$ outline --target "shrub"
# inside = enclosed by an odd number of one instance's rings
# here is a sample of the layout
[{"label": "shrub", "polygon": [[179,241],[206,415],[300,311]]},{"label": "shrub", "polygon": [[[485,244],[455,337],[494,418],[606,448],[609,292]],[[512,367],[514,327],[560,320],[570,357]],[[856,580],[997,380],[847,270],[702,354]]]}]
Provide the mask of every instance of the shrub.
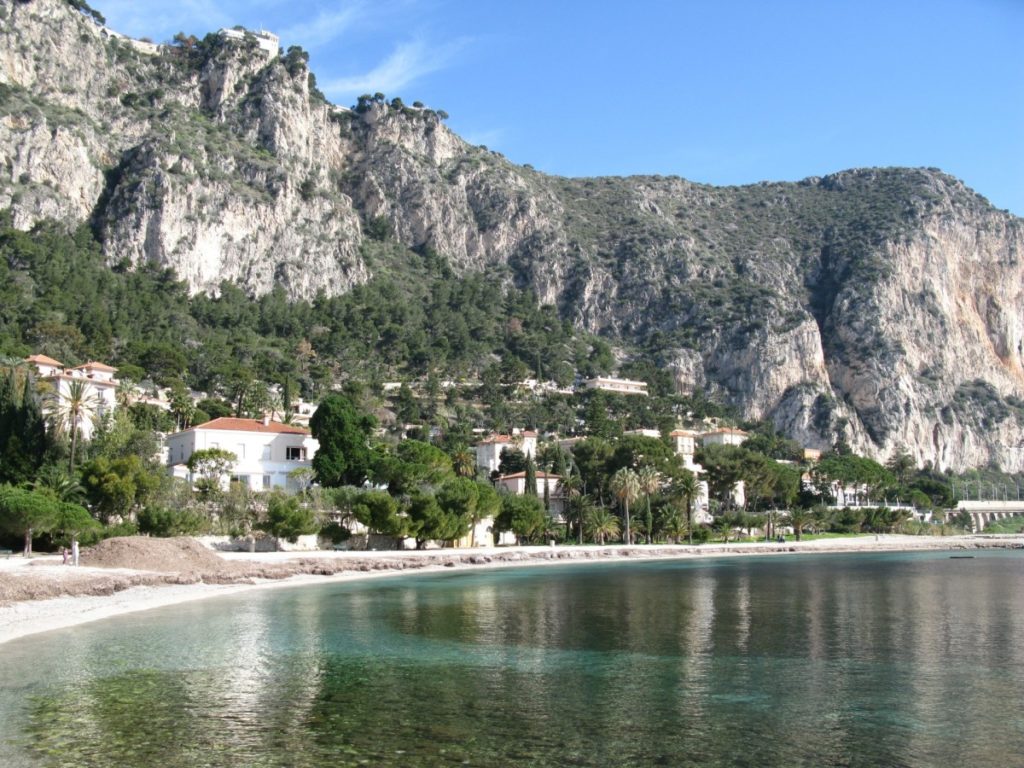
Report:
[{"label": "shrub", "polygon": [[206,518],[198,512],[187,509],[172,509],[154,506],[145,508],[138,516],[138,529],[141,533],[145,533],[159,537],[169,537],[185,535],[195,535],[205,532],[209,526]]}]

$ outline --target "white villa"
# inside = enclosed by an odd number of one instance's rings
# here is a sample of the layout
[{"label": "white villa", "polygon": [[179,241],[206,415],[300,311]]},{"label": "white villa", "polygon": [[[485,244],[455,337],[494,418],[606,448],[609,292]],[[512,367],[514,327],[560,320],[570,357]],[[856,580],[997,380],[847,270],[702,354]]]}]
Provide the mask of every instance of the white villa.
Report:
[{"label": "white villa", "polygon": [[538,436],[536,432],[514,429],[511,435],[493,435],[483,440],[475,446],[477,467],[485,470],[489,473],[497,471],[501,461],[501,454],[506,450],[519,449],[526,457],[532,457],[536,455]]},{"label": "white villa", "polygon": [[[53,389],[54,395],[63,402],[68,398],[72,381],[83,381],[88,415],[79,425],[79,433],[84,440],[90,440],[95,430],[96,423],[116,408],[116,391],[119,383],[114,377],[117,369],[108,365],[94,361],[68,369],[60,362],[45,355],[32,355],[25,360],[35,367],[40,379],[47,382]],[[52,413],[52,406],[44,405],[44,413]]]},{"label": "white villa", "polygon": [[246,30],[222,28],[218,33],[222,38],[240,41],[244,41],[248,37],[254,38],[258,45],[259,49],[268,54],[268,59],[272,60],[278,56],[280,45],[280,40],[278,36],[272,33],[261,30],[257,32],[253,32]]},{"label": "white villa", "polygon": [[312,468],[312,459],[319,445],[307,429],[272,421],[268,417],[261,420],[241,418],[223,417],[167,436],[168,465],[173,476],[193,480],[186,465],[194,451],[217,448],[232,452],[237,459],[225,483],[230,479],[245,483],[254,491],[263,491],[275,488],[295,488],[295,483],[288,475],[298,468]]},{"label": "white villa", "polygon": [[625,430],[622,434],[629,436],[637,436],[657,439],[661,439],[661,430],[645,428],[639,428],[637,429]]},{"label": "white villa", "polygon": [[675,453],[683,459],[683,467],[694,474],[699,482],[699,492],[696,501],[694,513],[695,522],[702,523],[710,523],[712,519],[708,511],[709,497],[709,487],[707,481],[700,478],[704,471],[702,466],[694,462],[694,456],[698,434],[694,431],[683,429],[676,429],[669,434]]},{"label": "white villa", "polygon": [[648,386],[646,382],[608,377],[597,377],[583,381],[584,388],[590,390],[598,390],[621,394],[631,394],[648,395]]},{"label": "white villa", "polygon": [[703,445],[726,445],[739,446],[743,444],[749,436],[747,432],[736,428],[723,427],[702,434],[701,438]]}]

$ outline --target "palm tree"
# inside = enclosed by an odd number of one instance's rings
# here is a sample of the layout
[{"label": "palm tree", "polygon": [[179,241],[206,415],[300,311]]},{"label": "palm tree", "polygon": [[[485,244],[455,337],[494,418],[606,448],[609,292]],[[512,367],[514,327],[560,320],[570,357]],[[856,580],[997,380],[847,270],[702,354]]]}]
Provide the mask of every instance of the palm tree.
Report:
[{"label": "palm tree", "polygon": [[457,476],[467,478],[473,478],[476,474],[476,457],[474,453],[467,448],[463,447],[455,451],[452,455],[452,462],[454,471]]},{"label": "palm tree", "polygon": [[579,543],[583,544],[583,519],[584,505],[582,501],[582,478],[578,472],[571,472],[561,477],[558,486],[559,493],[567,500],[569,509],[576,512],[576,521],[578,528]]},{"label": "palm tree", "polygon": [[134,396],[134,392],[135,382],[130,379],[125,378],[121,378],[115,390],[115,400],[118,407],[124,409],[129,408],[132,403]]},{"label": "palm tree", "polygon": [[700,488],[696,477],[692,472],[686,471],[673,484],[672,489],[672,493],[675,498],[684,502],[686,511],[686,523],[689,539],[689,544],[693,545],[693,505],[694,499],[698,496]]},{"label": "palm tree", "polygon": [[644,493],[646,505],[645,519],[647,543],[653,543],[653,522],[651,512],[650,495],[659,491],[661,484],[661,479],[659,474],[655,468],[649,465],[646,465],[640,469],[638,475],[639,489]]},{"label": "palm tree", "polygon": [[618,518],[612,514],[604,507],[592,507],[588,512],[585,519],[585,526],[588,537],[595,540],[602,546],[605,542],[606,537],[612,538],[618,535],[620,531]]},{"label": "palm tree", "polygon": [[793,508],[788,513],[787,518],[789,523],[793,528],[797,542],[801,540],[803,529],[814,523],[815,516],[809,509]]},{"label": "palm tree", "polygon": [[629,505],[639,497],[640,489],[640,483],[638,475],[631,468],[623,467],[614,473],[610,482],[610,489],[613,494],[624,507],[624,518],[625,522],[624,541],[627,545],[632,543],[630,528],[630,520]]},{"label": "palm tree", "polygon": [[679,509],[667,506],[662,511],[660,522],[661,530],[672,539],[675,544],[680,544],[680,538],[689,530],[686,518]]},{"label": "palm tree", "polygon": [[723,514],[715,518],[712,525],[715,530],[722,534],[723,538],[723,543],[728,543],[730,534],[735,526],[736,521],[734,517],[730,515]]},{"label": "palm tree", "polygon": [[52,399],[53,407],[53,417],[58,430],[70,433],[71,446],[70,447],[69,472],[74,473],[74,464],[80,428],[86,418],[95,419],[99,406],[99,401],[95,394],[91,392],[87,382],[73,379],[68,382],[67,390],[61,393],[60,389]]},{"label": "palm tree", "polygon": [[73,477],[56,465],[48,465],[41,469],[36,478],[31,484],[33,490],[46,493],[62,503],[80,504],[85,501],[86,495],[84,487]]}]

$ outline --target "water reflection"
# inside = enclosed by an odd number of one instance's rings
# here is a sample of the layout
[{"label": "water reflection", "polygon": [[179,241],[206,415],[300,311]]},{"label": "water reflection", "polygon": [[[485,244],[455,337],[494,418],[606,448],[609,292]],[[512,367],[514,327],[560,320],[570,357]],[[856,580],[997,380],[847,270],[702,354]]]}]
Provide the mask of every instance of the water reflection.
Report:
[{"label": "water reflection", "polygon": [[[0,661],[5,711],[22,732],[9,764],[100,766],[357,765],[625,765],[1012,765],[1024,751],[1024,654],[1018,642],[1024,569],[1018,557],[995,554],[961,562],[938,556],[856,556],[536,569],[262,593],[146,614],[15,645]],[[13,682],[14,665],[20,670],[60,670]]]}]

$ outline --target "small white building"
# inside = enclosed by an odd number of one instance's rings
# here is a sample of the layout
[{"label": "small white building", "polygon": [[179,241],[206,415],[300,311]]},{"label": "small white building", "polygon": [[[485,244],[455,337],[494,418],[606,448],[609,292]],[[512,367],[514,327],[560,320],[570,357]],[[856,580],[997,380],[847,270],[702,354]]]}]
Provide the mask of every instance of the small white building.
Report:
[{"label": "small white building", "polygon": [[676,429],[669,434],[673,447],[675,453],[683,458],[684,464],[688,467],[693,464],[693,458],[696,448],[697,433],[693,431],[684,429]]},{"label": "small white building", "polygon": [[261,30],[257,32],[252,32],[247,30],[223,28],[217,33],[223,38],[239,41],[243,41],[248,37],[255,39],[259,49],[268,54],[268,59],[273,59],[277,57],[280,49],[280,40],[278,36],[272,33]]},{"label": "small white building", "polygon": [[292,407],[291,422],[297,426],[308,427],[310,421],[318,406],[318,404],[305,401],[300,399]]},{"label": "small white building", "polygon": [[537,448],[537,432],[514,429],[511,435],[492,435],[475,445],[477,467],[489,473],[497,471],[500,465],[502,453],[507,450],[520,450],[526,457],[535,457]]},{"label": "small white building", "polygon": [[624,430],[623,435],[645,437],[657,439],[661,439],[661,433],[658,429],[638,428],[640,429]]},{"label": "small white building", "polygon": [[703,445],[724,445],[739,446],[743,444],[749,436],[747,432],[736,428],[723,427],[702,434],[701,438]]},{"label": "small white building", "polygon": [[[87,441],[91,439],[97,423],[113,412],[116,406],[116,391],[120,382],[114,378],[117,368],[95,361],[67,369],[61,362],[44,355],[32,355],[25,360],[34,366],[40,379],[47,382],[52,388],[55,399],[59,402],[66,402],[69,396],[72,382],[78,381],[84,383],[85,409],[86,417],[82,419],[78,426],[80,437]],[[44,404],[44,413],[53,414],[53,404]]]},{"label": "small white building", "polygon": [[318,441],[312,438],[308,429],[269,420],[223,417],[168,436],[166,440],[168,452],[167,463],[173,475],[193,481],[186,464],[195,451],[215,448],[229,451],[235,455],[236,461],[225,481],[232,480],[245,483],[254,491],[266,491],[275,488],[296,488],[294,481],[289,479],[289,474],[298,468],[311,468],[313,458],[319,446]]},{"label": "small white building", "polygon": [[621,394],[631,394],[648,395],[648,385],[646,382],[609,377],[597,377],[583,381],[584,388],[590,390],[598,390]]},{"label": "small white building", "polygon": [[699,490],[695,505],[694,516],[695,521],[699,523],[708,523],[713,518],[708,514],[709,494],[709,487],[707,481],[700,478],[704,472],[702,466],[694,461],[694,455],[696,447],[697,433],[693,431],[684,429],[677,429],[669,433],[675,453],[682,458],[683,468],[694,474],[698,480]]}]

